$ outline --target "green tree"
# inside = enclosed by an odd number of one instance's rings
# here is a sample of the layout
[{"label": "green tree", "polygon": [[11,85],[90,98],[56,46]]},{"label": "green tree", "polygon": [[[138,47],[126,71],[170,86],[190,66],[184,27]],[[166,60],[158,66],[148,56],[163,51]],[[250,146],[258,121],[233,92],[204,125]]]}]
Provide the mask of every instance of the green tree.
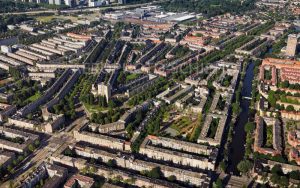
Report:
[{"label": "green tree", "polygon": [[235,115],[238,115],[239,114],[241,110],[240,109],[239,103],[236,102],[232,104],[232,110]]},{"label": "green tree", "polygon": [[96,168],[94,166],[90,166],[89,171],[89,173],[95,173],[96,172]]},{"label": "green tree", "polygon": [[81,168],[81,172],[84,174],[87,174],[89,170],[88,166],[86,166],[82,169]]},{"label": "green tree", "polygon": [[176,176],[172,175],[167,178],[168,180],[168,181],[172,182],[176,181]]},{"label": "green tree", "polygon": [[17,162],[20,162],[24,160],[24,156],[23,155],[19,155],[21,156],[18,156],[17,160],[19,161]]},{"label": "green tree", "polygon": [[220,167],[223,172],[225,172],[227,168],[227,165],[225,161],[224,160],[220,162]]},{"label": "green tree", "polygon": [[286,108],[287,111],[292,112],[290,111],[295,111],[294,107],[292,105],[288,105]]},{"label": "green tree", "polygon": [[271,168],[271,173],[274,174],[282,175],[283,173],[282,169],[280,165],[274,165],[272,169]]},{"label": "green tree", "polygon": [[289,181],[287,177],[286,176],[282,176],[280,179],[280,181],[279,185],[282,187],[288,187],[289,185]]},{"label": "green tree", "polygon": [[298,171],[294,171],[290,172],[289,176],[291,176],[289,177],[296,180],[300,180],[300,171],[296,170]]},{"label": "green tree", "polygon": [[114,159],[110,159],[109,161],[108,159],[107,165],[110,167],[116,167],[117,165],[116,161]]},{"label": "green tree", "polygon": [[251,170],[253,166],[252,162],[251,162],[248,160],[244,160],[240,162],[237,166],[237,168],[241,173],[246,174]]},{"label": "green tree", "polygon": [[161,177],[162,175],[161,171],[159,167],[156,167],[152,169],[152,170],[147,173],[147,176],[151,178],[156,178],[157,179]]},{"label": "green tree", "polygon": [[8,164],[7,169],[12,175],[14,172],[13,167],[10,165],[9,166]]},{"label": "green tree", "polygon": [[293,84],[289,84],[289,82],[288,81],[284,81],[282,85],[285,89],[286,88],[294,89],[294,85]]},{"label": "green tree", "polygon": [[115,108],[117,106],[115,102],[113,100],[109,100],[108,105],[109,108]]},{"label": "green tree", "polygon": [[219,177],[216,181],[216,182],[213,183],[213,188],[223,188],[223,184],[221,179]]},{"label": "green tree", "polygon": [[246,124],[244,128],[245,132],[250,133],[252,133],[255,129],[256,126],[255,125],[253,122],[250,122],[246,123]]},{"label": "green tree", "polygon": [[20,73],[19,69],[13,67],[9,67],[9,72],[12,77],[17,80],[21,79],[21,71]]},{"label": "green tree", "polygon": [[129,123],[126,128],[126,132],[128,133],[129,137],[132,137],[134,129],[133,128],[133,124],[131,123]]},{"label": "green tree", "polygon": [[32,152],[36,149],[31,143],[28,147],[28,150]]},{"label": "green tree", "polygon": [[69,147],[67,148],[66,149],[64,152],[65,155],[69,156],[73,156],[73,152]]},{"label": "green tree", "polygon": [[15,166],[17,164],[17,160],[14,159],[12,162],[13,165]]},{"label": "green tree", "polygon": [[268,93],[268,102],[272,105],[270,106],[275,107],[276,105],[276,100],[277,102],[275,95],[275,91],[270,90]]},{"label": "green tree", "polygon": [[34,144],[36,147],[40,146],[40,141],[38,140],[37,139],[34,143]]}]

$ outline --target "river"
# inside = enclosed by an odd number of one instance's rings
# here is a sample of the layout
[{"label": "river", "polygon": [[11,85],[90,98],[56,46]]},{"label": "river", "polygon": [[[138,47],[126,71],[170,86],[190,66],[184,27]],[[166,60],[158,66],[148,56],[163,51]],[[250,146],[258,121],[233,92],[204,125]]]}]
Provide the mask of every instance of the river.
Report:
[{"label": "river", "polygon": [[[234,133],[232,141],[232,146],[231,150],[229,154],[229,161],[228,172],[235,175],[239,175],[239,173],[236,167],[238,163],[242,160],[243,160],[245,152],[246,134],[244,130],[244,126],[248,121],[249,116],[249,112],[250,100],[242,98],[240,105],[242,112],[240,113],[236,123],[235,124],[234,129]],[[255,64],[252,61],[248,66],[247,68],[245,77],[243,82],[242,97],[251,97],[252,85],[252,81],[254,77],[254,73],[253,72]]]}]

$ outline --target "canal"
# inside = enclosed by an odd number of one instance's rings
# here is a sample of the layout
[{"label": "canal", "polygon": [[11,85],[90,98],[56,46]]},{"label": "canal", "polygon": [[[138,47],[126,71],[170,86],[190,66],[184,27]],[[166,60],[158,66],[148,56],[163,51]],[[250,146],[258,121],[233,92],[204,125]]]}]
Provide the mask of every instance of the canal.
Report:
[{"label": "canal", "polygon": [[0,39],[0,45],[13,45],[17,43],[18,42],[18,38],[16,37],[12,37],[10,38],[4,39]]},{"label": "canal", "polygon": [[254,62],[251,62],[248,66],[246,70],[246,74],[243,82],[242,97],[240,104],[241,110],[242,110],[240,114],[239,115],[234,127],[234,133],[232,141],[231,149],[229,155],[229,161],[228,172],[235,175],[239,175],[237,168],[238,163],[242,160],[243,160],[245,152],[246,134],[244,130],[244,126],[248,121],[249,116],[249,112],[250,100],[246,99],[243,99],[243,97],[251,97],[252,85],[252,81],[254,77],[254,72],[253,72],[255,64]]}]

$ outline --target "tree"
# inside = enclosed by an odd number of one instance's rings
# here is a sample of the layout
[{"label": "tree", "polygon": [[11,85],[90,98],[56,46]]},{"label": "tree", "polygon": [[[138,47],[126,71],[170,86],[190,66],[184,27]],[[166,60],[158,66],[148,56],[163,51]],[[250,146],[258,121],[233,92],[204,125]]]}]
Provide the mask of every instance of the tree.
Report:
[{"label": "tree", "polygon": [[289,185],[289,181],[287,177],[285,176],[281,176],[279,185],[282,187],[288,187]]},{"label": "tree", "polygon": [[237,168],[241,173],[246,174],[251,170],[253,166],[252,162],[251,162],[248,160],[244,160],[240,162],[237,166]]},{"label": "tree", "polygon": [[110,159],[109,161],[108,159],[107,165],[110,167],[116,167],[117,165],[116,161],[114,159]]},{"label": "tree", "polygon": [[274,107],[278,110],[282,110],[285,108],[282,109],[282,106],[280,104],[276,104],[276,107]]},{"label": "tree", "polygon": [[12,175],[14,172],[13,167],[10,165],[9,166],[8,164],[7,169]]},{"label": "tree", "polygon": [[70,117],[71,119],[75,119],[76,117],[76,113],[74,109],[73,108],[70,112]]},{"label": "tree", "polygon": [[118,83],[120,84],[124,84],[126,79],[126,76],[123,71],[121,71],[117,79]]},{"label": "tree", "polygon": [[73,156],[73,153],[71,149],[70,148],[66,148],[66,150],[64,152],[65,155],[69,156]]},{"label": "tree", "polygon": [[288,187],[289,183],[288,177],[284,176],[284,174],[280,165],[275,165],[271,170],[271,174],[272,174],[270,178],[270,181],[274,184],[276,184],[280,186],[281,187]]},{"label": "tree", "polygon": [[279,175],[275,173],[276,174],[272,174],[270,178],[270,181],[274,184],[278,184],[280,181],[280,176]]},{"label": "tree", "polygon": [[223,188],[223,184],[221,179],[219,177],[216,181],[216,182],[213,183],[213,188]]},{"label": "tree", "polygon": [[28,147],[28,150],[32,152],[36,149],[31,143]]},{"label": "tree", "polygon": [[89,171],[89,173],[95,173],[96,172],[96,168],[94,166],[90,166]]},{"label": "tree", "polygon": [[139,110],[136,114],[135,118],[137,122],[141,122],[143,119],[143,115],[141,110]]},{"label": "tree", "polygon": [[37,139],[34,143],[37,148],[40,144],[40,141],[38,140]]},{"label": "tree", "polygon": [[232,110],[235,115],[239,114],[241,110],[240,109],[239,103],[236,102],[232,104]]},{"label": "tree", "polygon": [[117,106],[115,102],[113,100],[109,100],[108,105],[109,108],[115,108]]},{"label": "tree", "polygon": [[296,180],[300,180],[300,171],[296,170],[298,171],[294,171],[290,172],[289,176],[291,176],[289,177]]},{"label": "tree", "polygon": [[272,169],[271,168],[271,173],[274,174],[282,175],[283,174],[282,169],[280,165],[274,165]]},{"label": "tree", "polygon": [[113,115],[111,119],[112,122],[116,122],[120,117],[120,113],[119,112],[115,112],[117,113]]},{"label": "tree", "polygon": [[17,80],[21,79],[21,71],[20,73],[19,69],[13,67],[9,67],[9,72],[13,78]]},{"label": "tree", "polygon": [[[237,1],[221,0],[217,1],[205,0],[191,1],[193,0],[175,0],[171,1],[167,1],[163,3],[161,3],[161,5],[165,10],[178,12],[181,11],[188,11],[193,12],[202,13],[209,17],[215,16],[220,14],[229,13],[243,13],[244,11],[254,9],[254,5],[253,1],[247,0],[242,3],[243,4],[235,2]],[[130,2],[137,1],[137,0],[130,0]],[[217,5],[216,4],[220,6],[214,6],[212,5]]]},{"label": "tree", "polygon": [[107,107],[107,103],[106,98],[105,96],[99,96],[98,101],[99,106],[102,107]]},{"label": "tree", "polygon": [[244,128],[245,132],[250,133],[252,133],[255,129],[256,126],[255,125],[253,122],[250,122],[246,123],[246,124]]},{"label": "tree", "polygon": [[134,129],[133,128],[133,124],[131,123],[129,123],[126,128],[127,129],[125,129],[129,136],[130,138],[132,136]]},{"label": "tree", "polygon": [[252,152],[251,145],[250,146],[247,145],[246,149],[245,147],[245,154],[246,156],[250,156]]},{"label": "tree", "polygon": [[227,165],[225,161],[221,161],[220,163],[220,167],[223,172],[225,172],[227,168]]},{"label": "tree", "polygon": [[17,162],[20,162],[24,160],[24,156],[23,155],[19,155],[21,156],[18,156],[17,160],[19,161]]},{"label": "tree", "polygon": [[153,168],[152,170],[147,173],[147,176],[151,178],[156,178],[156,179],[160,178],[162,174],[160,168],[158,167]]},{"label": "tree", "polygon": [[88,166],[86,166],[82,169],[81,168],[81,172],[84,174],[87,174],[89,170]]},{"label": "tree", "polygon": [[270,106],[274,107],[276,106],[276,102],[275,91],[270,90],[268,93],[268,102],[272,105]]},{"label": "tree", "polygon": [[13,165],[15,166],[17,164],[17,160],[15,158],[12,162]]},{"label": "tree", "polygon": [[287,111],[292,112],[290,111],[295,111],[294,107],[292,105],[288,105],[286,108]]},{"label": "tree", "polygon": [[168,180],[168,181],[172,182],[176,181],[176,176],[172,175],[167,178]]}]

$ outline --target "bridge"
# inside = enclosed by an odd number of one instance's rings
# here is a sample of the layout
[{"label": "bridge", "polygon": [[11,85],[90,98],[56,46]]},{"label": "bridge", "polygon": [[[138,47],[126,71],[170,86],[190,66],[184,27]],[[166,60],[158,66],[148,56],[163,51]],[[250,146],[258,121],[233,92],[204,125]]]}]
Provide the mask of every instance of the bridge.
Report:
[{"label": "bridge", "polygon": [[252,100],[252,97],[248,97],[244,96],[242,97],[243,99]]}]

